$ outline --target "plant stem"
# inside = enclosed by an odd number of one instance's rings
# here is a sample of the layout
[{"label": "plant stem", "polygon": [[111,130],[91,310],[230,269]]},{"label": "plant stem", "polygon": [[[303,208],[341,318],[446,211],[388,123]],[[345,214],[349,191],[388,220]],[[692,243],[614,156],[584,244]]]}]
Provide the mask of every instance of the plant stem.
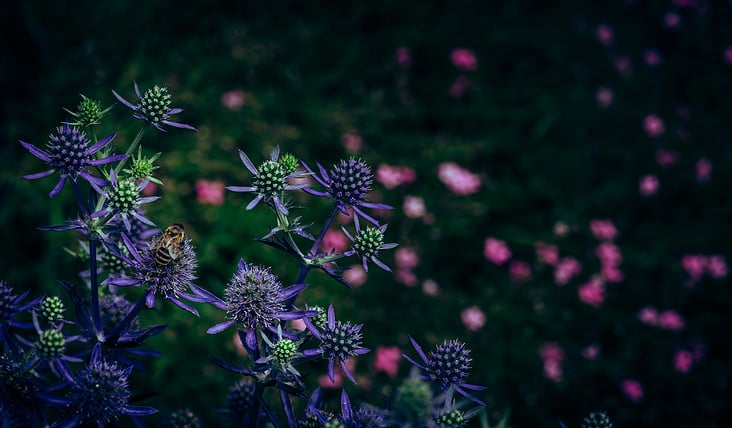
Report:
[{"label": "plant stem", "polygon": [[153,291],[149,290],[144,294],[142,295],[133,308],[129,311],[125,317],[110,333],[105,339],[105,343],[109,346],[113,346],[117,341],[121,333],[132,321],[139,313],[145,304],[147,296]]},{"label": "plant stem", "polygon": [[128,148],[125,153],[128,157],[121,160],[119,164],[115,168],[115,173],[118,175],[122,169],[125,164],[127,160],[132,154],[139,144],[149,124],[145,123],[138,132],[135,138],[132,142]]},{"label": "plant stem", "polygon": [[94,329],[95,337],[99,338],[101,334],[101,321],[99,299],[99,287],[97,267],[97,241],[96,237],[91,237],[89,240],[90,264],[91,288],[90,296],[92,321]]}]

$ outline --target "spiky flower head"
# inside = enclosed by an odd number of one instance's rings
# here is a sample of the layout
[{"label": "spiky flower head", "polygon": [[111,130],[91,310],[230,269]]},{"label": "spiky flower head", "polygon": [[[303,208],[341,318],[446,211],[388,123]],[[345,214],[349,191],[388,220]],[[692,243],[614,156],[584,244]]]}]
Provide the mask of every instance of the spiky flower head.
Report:
[{"label": "spiky flower head", "polygon": [[323,424],[324,428],[346,428],[346,425],[338,419],[332,419]]},{"label": "spiky flower head", "polygon": [[467,422],[464,417],[462,411],[455,409],[446,412],[441,414],[435,417],[435,422],[439,428],[461,428],[466,426]]},{"label": "spiky flower head", "polygon": [[[113,328],[119,324],[134,307],[134,303],[119,295],[111,294],[103,294],[100,299],[100,308],[101,322],[105,329]],[[134,318],[129,325],[132,330],[137,330],[139,327],[139,318]]]},{"label": "spiky flower head", "polygon": [[278,145],[271,153],[269,159],[265,161],[257,168],[243,151],[239,150],[239,155],[242,162],[245,166],[253,175],[251,186],[227,186],[225,189],[236,192],[244,192],[253,193],[257,195],[245,208],[248,210],[252,209],[262,201],[275,206],[278,211],[287,216],[289,212],[283,201],[283,192],[288,191],[301,189],[307,186],[307,184],[288,184],[288,179],[302,177],[306,175],[302,172],[294,171],[287,173],[280,161],[279,155],[280,151]]},{"label": "spiky flower head", "polygon": [[118,178],[114,169],[110,169],[110,176],[111,187],[105,193],[108,199],[106,208],[100,212],[110,212],[114,214],[116,218],[121,219],[127,231],[131,231],[132,226],[131,219],[134,218],[150,226],[156,226],[153,222],[146,218],[142,212],[138,209],[140,205],[152,202],[160,198],[158,196],[140,197],[141,190],[147,185],[146,181],[137,182],[132,178]]},{"label": "spiky flower head", "polygon": [[285,309],[281,294],[282,284],[277,276],[271,272],[271,268],[252,264],[246,264],[240,267],[229,283],[224,295],[225,300],[229,309],[227,313],[229,318],[241,324],[247,329],[251,329],[257,326],[274,326],[278,319],[277,315]]},{"label": "spiky flower head", "polygon": [[354,415],[354,423],[360,428],[382,428],[387,426],[386,421],[386,413],[384,410],[374,406],[366,404],[362,404],[356,411]]},{"label": "spiky flower head", "polygon": [[[30,302],[21,304],[24,298],[29,294],[30,290],[27,290],[20,295],[13,295],[13,289],[4,281],[0,281],[0,328],[0,336],[3,336],[4,326],[17,327],[28,327],[23,323],[13,320],[16,315],[29,309],[37,304],[41,301],[41,297],[37,298]],[[3,339],[10,341],[10,337],[0,337]]]},{"label": "spiky flower head", "polygon": [[230,388],[229,394],[227,396],[227,410],[235,419],[241,419],[249,415],[255,408],[257,400],[255,393],[255,384],[247,380],[240,380]]},{"label": "spiky flower head", "polygon": [[298,349],[298,345],[292,340],[284,338],[274,343],[273,350],[272,348],[273,355],[272,359],[281,367],[287,366],[293,359],[297,353]]},{"label": "spiky flower head", "polygon": [[424,364],[416,361],[404,353],[404,358],[424,373],[424,379],[434,382],[442,391],[453,390],[480,405],[485,406],[484,402],[471,395],[466,390],[483,391],[485,387],[464,382],[469,373],[471,360],[470,351],[463,343],[457,340],[446,340],[427,355],[416,341],[410,336],[411,342]]},{"label": "spiky flower head", "polygon": [[430,416],[432,405],[432,392],[429,384],[417,377],[409,377],[398,387],[394,403],[394,411],[397,415],[399,419],[411,422],[413,426],[418,426]]},{"label": "spiky flower head", "polygon": [[62,300],[57,296],[48,296],[43,299],[40,309],[42,315],[47,321],[51,323],[55,323],[63,319],[63,313],[65,309]]},{"label": "spiky flower head", "polygon": [[115,420],[124,413],[129,401],[130,395],[128,380],[130,370],[121,368],[115,363],[100,359],[90,363],[88,367],[82,370],[79,374],[68,395],[71,402],[70,407],[80,421],[101,424],[106,424]]},{"label": "spiky flower head", "polygon": [[98,101],[89,98],[82,94],[80,94],[82,99],[75,111],[64,109],[76,119],[72,122],[67,122],[68,125],[87,127],[100,124],[103,119],[109,112],[113,106],[110,106],[105,109],[103,109]]},{"label": "spiky flower head", "polygon": [[432,351],[428,354],[427,372],[433,381],[437,381],[443,391],[453,384],[459,384],[463,382],[468,375],[470,370],[470,350],[466,348],[462,342],[455,340],[446,340]]},{"label": "spiky flower head", "polygon": [[359,219],[355,218],[354,223],[356,230],[355,238],[350,234],[347,229],[342,228],[345,235],[353,242],[352,248],[344,253],[345,256],[358,255],[362,260],[362,265],[365,271],[368,272],[368,260],[390,273],[391,269],[377,257],[380,250],[394,248],[399,245],[395,243],[384,243],[384,235],[387,229],[388,225],[385,224],[379,227],[366,226],[366,229],[361,229]]},{"label": "spiky flower head", "polygon": [[[159,233],[151,238],[146,248],[137,251],[132,244],[126,245],[131,255],[131,268],[127,277],[110,277],[103,283],[119,286],[125,286],[146,285],[148,291],[146,301],[148,307],[155,307],[155,296],[159,295],[169,300],[177,306],[196,315],[199,315],[195,308],[182,302],[181,298],[197,301],[198,287],[192,283],[196,278],[195,273],[197,266],[197,256],[189,238],[185,236],[176,247],[175,255],[165,264],[159,263],[157,255],[158,249],[169,244],[166,240],[165,233]],[[189,294],[189,289],[195,294]]]},{"label": "spiky flower head", "polygon": [[299,167],[299,160],[293,155],[289,153],[285,153],[279,160],[279,163],[285,175],[289,175],[297,171]]},{"label": "spiky flower head", "polygon": [[160,180],[152,176],[155,170],[159,168],[159,166],[155,165],[155,161],[160,157],[161,153],[158,153],[149,158],[142,156],[142,149],[141,145],[138,149],[138,153],[136,157],[132,157],[132,163],[130,168],[123,170],[128,176],[137,181],[148,180],[158,184],[163,184]]},{"label": "spiky flower head", "polygon": [[202,424],[197,415],[190,409],[186,408],[182,409],[178,409],[171,412],[163,424],[163,427],[168,428],[201,428]]},{"label": "spiky flower head", "polygon": [[311,327],[311,331],[321,342],[320,348],[313,350],[306,350],[303,354],[307,356],[321,354],[323,358],[328,359],[328,374],[331,382],[334,382],[334,365],[339,364],[349,379],[354,383],[356,383],[354,376],[346,365],[348,359],[357,355],[361,355],[369,352],[369,349],[361,347],[362,333],[361,335],[362,324],[358,324],[354,325],[349,322],[336,321],[334,309],[330,304],[328,311],[328,320],[320,329]]},{"label": "spiky flower head", "polygon": [[581,424],[581,428],[612,428],[612,423],[606,412],[593,412],[584,418]]},{"label": "spiky flower head", "polygon": [[309,310],[318,312],[318,315],[309,318],[309,322],[313,324],[317,328],[323,328],[327,322],[327,314],[325,310],[318,305],[310,307],[309,305],[307,308]]},{"label": "spiky flower head", "polygon": [[135,106],[122,97],[116,92],[112,91],[114,96],[123,104],[127,107],[133,110],[133,117],[139,120],[142,120],[152,125],[160,131],[164,131],[163,125],[186,129],[195,130],[195,128],[189,125],[176,122],[170,120],[170,116],[184,111],[179,108],[171,108],[172,102],[172,97],[167,87],[157,85],[147,90],[141,95],[138,85],[134,81],[134,88],[139,103]]},{"label": "spiky flower head", "polygon": [[27,179],[35,179],[47,176],[59,170],[60,174],[59,181],[49,194],[51,198],[57,195],[63,188],[67,179],[70,178],[75,184],[79,176],[98,188],[107,184],[106,180],[92,176],[86,171],[89,167],[102,165],[121,160],[128,156],[124,154],[114,155],[97,159],[94,154],[109,144],[116,135],[111,134],[90,147],[90,141],[84,132],[78,128],[65,124],[57,129],[55,133],[50,134],[45,151],[41,150],[29,143],[20,141],[23,146],[36,157],[47,163],[52,169],[42,172],[23,176]]},{"label": "spiky flower head", "polygon": [[66,342],[62,333],[54,329],[50,329],[41,332],[39,340],[36,345],[39,353],[44,359],[52,359],[62,354],[65,349]]},{"label": "spiky flower head", "polygon": [[[11,397],[16,398],[17,402],[30,402],[37,399],[35,394],[40,391],[40,386],[36,378],[35,370],[31,367],[27,367],[25,355],[16,360],[9,354],[4,353],[0,355],[0,398]],[[19,410],[17,406],[13,406],[9,411]]]},{"label": "spiky flower head", "polygon": [[[104,247],[99,248],[100,260],[100,266],[108,275],[117,277],[122,276],[127,276],[130,269],[130,267],[126,260],[119,257]],[[119,251],[128,258],[130,255],[129,251],[125,245],[119,243]]]}]

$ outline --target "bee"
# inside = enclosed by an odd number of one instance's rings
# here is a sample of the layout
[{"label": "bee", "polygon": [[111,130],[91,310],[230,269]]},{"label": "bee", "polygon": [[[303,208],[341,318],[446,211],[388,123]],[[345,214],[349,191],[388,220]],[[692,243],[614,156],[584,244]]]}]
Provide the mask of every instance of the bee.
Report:
[{"label": "bee", "polygon": [[166,266],[173,260],[179,257],[182,253],[184,248],[186,235],[185,234],[183,225],[176,223],[166,228],[161,237],[153,248],[154,256],[156,263],[161,266]]}]

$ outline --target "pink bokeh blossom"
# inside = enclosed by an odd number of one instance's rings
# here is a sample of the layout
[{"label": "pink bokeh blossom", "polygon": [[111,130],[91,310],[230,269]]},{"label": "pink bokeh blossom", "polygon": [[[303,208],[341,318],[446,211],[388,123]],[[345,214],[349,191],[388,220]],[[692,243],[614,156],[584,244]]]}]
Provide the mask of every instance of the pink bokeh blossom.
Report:
[{"label": "pink bokeh blossom", "polygon": [[375,180],[384,185],[387,189],[391,189],[401,185],[412,183],[416,180],[416,173],[413,168],[406,166],[393,166],[386,164],[380,164],[375,174]]},{"label": "pink bokeh blossom", "polygon": [[405,196],[402,208],[406,216],[413,219],[418,218],[424,217],[426,213],[426,208],[424,200],[422,197],[408,195]]},{"label": "pink bokeh blossom", "polygon": [[659,51],[655,49],[649,49],[644,52],[644,60],[648,66],[653,67],[660,65],[662,61],[662,57]]},{"label": "pink bokeh blossom", "polygon": [[648,136],[652,138],[656,138],[662,135],[665,131],[665,126],[663,120],[656,114],[649,114],[644,118],[643,123],[643,129]]},{"label": "pink bokeh blossom", "polygon": [[602,265],[616,266],[621,263],[622,259],[622,255],[619,249],[615,244],[608,242],[604,242],[599,244],[596,248],[595,253]]},{"label": "pink bokeh blossom", "polygon": [[572,257],[564,257],[557,263],[554,273],[554,280],[557,285],[562,286],[568,283],[577,275],[581,272],[582,266],[578,260]]},{"label": "pink bokeh blossom", "polygon": [[367,279],[367,273],[363,268],[362,264],[354,264],[347,270],[343,274],[343,278],[350,284],[354,287],[359,287],[365,283]]},{"label": "pink bokeh blossom", "polygon": [[621,388],[624,394],[629,400],[637,403],[641,401],[644,397],[644,391],[642,386],[637,380],[631,379],[626,379],[621,382]]},{"label": "pink bokeh blossom", "polygon": [[563,376],[562,363],[565,357],[564,349],[557,342],[547,342],[542,345],[539,350],[539,354],[543,362],[543,371],[546,378],[555,382],[561,381]]},{"label": "pink bokeh blossom", "polygon": [[158,185],[151,181],[147,183],[147,185],[142,189],[141,193],[145,196],[152,196],[156,194],[158,189]]},{"label": "pink bokeh blossom", "polygon": [[669,12],[664,15],[664,21],[663,21],[665,26],[670,29],[674,29],[679,27],[681,23],[681,19],[679,15],[673,12]]},{"label": "pink bokeh blossom", "polygon": [[720,255],[709,256],[706,260],[706,271],[708,275],[715,279],[720,279],[725,278],[728,274],[728,267],[726,262],[724,258]]},{"label": "pink bokeh blossom", "polygon": [[453,162],[443,162],[438,167],[438,179],[442,182],[454,193],[461,196],[469,195],[477,192],[481,186],[481,180],[479,176],[465,169]]},{"label": "pink bokeh blossom", "polygon": [[452,64],[458,69],[464,71],[475,71],[478,67],[477,58],[475,54],[472,50],[464,48],[457,48],[452,51],[450,56]]},{"label": "pink bokeh blossom", "polygon": [[641,195],[645,197],[649,197],[655,195],[658,191],[660,184],[658,179],[655,175],[649,174],[642,176],[639,180],[639,191]]},{"label": "pink bokeh blossom", "polygon": [[320,247],[321,250],[327,253],[333,252],[340,253],[344,252],[348,248],[349,242],[348,238],[346,236],[342,231],[334,229],[329,229],[325,234],[321,242]]},{"label": "pink bokeh blossom", "polygon": [[596,101],[599,107],[605,108],[610,106],[613,102],[614,98],[614,93],[612,89],[605,87],[599,87],[596,91]]},{"label": "pink bokeh blossom", "polygon": [[469,331],[474,332],[479,331],[485,324],[486,320],[486,316],[484,312],[477,306],[472,306],[465,309],[461,312],[461,321]]},{"label": "pink bokeh blossom", "polygon": [[665,167],[671,166],[677,163],[678,159],[678,155],[673,151],[665,149],[658,149],[656,152],[656,160],[659,165]]},{"label": "pink bokeh blossom", "polygon": [[665,310],[658,315],[658,325],[660,328],[672,331],[682,331],[685,327],[685,322],[681,315],[677,312],[673,310]]},{"label": "pink bokeh blossom", "polygon": [[455,80],[448,90],[450,97],[454,99],[458,99],[462,98],[470,87],[470,80],[466,76],[460,75]]},{"label": "pink bokeh blossom", "polygon": [[502,265],[511,258],[511,252],[507,245],[504,241],[489,237],[484,241],[484,255],[486,259],[497,265]]},{"label": "pink bokeh blossom", "polygon": [[559,260],[559,251],[557,246],[552,244],[547,244],[543,242],[538,242],[535,244],[535,248],[539,262],[551,266],[556,266]]},{"label": "pink bokeh blossom", "polygon": [[427,279],[422,282],[422,290],[424,294],[433,297],[439,296],[442,291],[439,285],[435,280],[431,279]]},{"label": "pink bokeh blossom", "polygon": [[361,151],[363,147],[363,140],[361,136],[354,132],[346,132],[341,137],[341,142],[343,146],[348,152],[353,153],[357,153]]},{"label": "pink bokeh blossom", "polygon": [[377,346],[375,350],[375,356],[374,367],[376,371],[385,372],[389,377],[394,378],[397,376],[402,353],[397,346]]},{"label": "pink bokeh blossom", "polygon": [[595,37],[601,44],[605,46],[609,46],[613,43],[614,39],[614,33],[613,28],[606,24],[601,24],[596,27],[595,33]]},{"label": "pink bokeh blossom", "polygon": [[653,307],[648,306],[643,308],[639,311],[638,317],[640,321],[647,325],[652,326],[657,326],[658,324],[659,312]]},{"label": "pink bokeh blossom", "polygon": [[684,255],[681,260],[681,266],[687,273],[690,278],[689,278],[692,283],[697,282],[703,275],[706,269],[707,265],[707,260],[705,256],[697,254],[691,254],[689,255]]},{"label": "pink bokeh blossom", "polygon": [[728,65],[732,65],[732,46],[728,46],[724,51],[723,56],[725,61]]},{"label": "pink bokeh blossom", "polygon": [[412,269],[418,266],[420,262],[420,259],[414,247],[409,247],[401,246],[394,252],[395,263],[398,268],[407,269]]},{"label": "pink bokeh blossom", "polygon": [[594,237],[599,240],[604,241],[612,241],[616,238],[617,234],[617,230],[614,224],[611,220],[605,219],[595,219],[590,222],[590,229]]},{"label": "pink bokeh blossom", "polygon": [[599,277],[594,277],[578,288],[578,294],[580,301],[590,306],[599,307],[604,303],[606,295],[605,294],[605,289],[604,282]]},{"label": "pink bokeh blossom", "polygon": [[223,181],[219,180],[212,180],[198,179],[195,183],[195,190],[197,195],[197,199],[200,204],[205,204],[217,206],[223,205],[225,185]]},{"label": "pink bokeh blossom", "polygon": [[708,182],[711,178],[711,174],[713,169],[711,162],[705,158],[701,158],[696,162],[695,166],[696,180],[700,183]]},{"label": "pink bokeh blossom", "polygon": [[238,110],[245,104],[246,100],[246,93],[241,90],[238,89],[225,92],[221,97],[221,103],[228,109],[234,111]]},{"label": "pink bokeh blossom", "polygon": [[417,285],[418,279],[415,273],[410,269],[395,269],[394,274],[396,281],[404,285],[409,287],[413,287]]},{"label": "pink bokeh blossom", "polygon": [[408,47],[401,46],[396,49],[395,54],[395,60],[398,66],[403,69],[407,69],[411,66],[412,60],[411,53]]},{"label": "pink bokeh blossom", "polygon": [[673,360],[673,364],[676,371],[680,373],[688,373],[691,369],[695,361],[694,355],[691,351],[687,350],[678,350],[674,355]]},{"label": "pink bokeh blossom", "polygon": [[632,71],[632,64],[630,58],[626,56],[621,55],[616,57],[613,62],[614,67],[617,72],[621,75],[626,77],[631,75]]},{"label": "pink bokeh blossom", "polygon": [[531,278],[531,268],[530,264],[524,261],[518,260],[512,260],[509,265],[509,276],[512,282],[517,284],[525,282]]},{"label": "pink bokeh blossom", "polygon": [[592,344],[587,346],[583,349],[581,353],[582,357],[588,360],[594,360],[598,358],[600,353],[600,349],[598,345],[596,344]]}]

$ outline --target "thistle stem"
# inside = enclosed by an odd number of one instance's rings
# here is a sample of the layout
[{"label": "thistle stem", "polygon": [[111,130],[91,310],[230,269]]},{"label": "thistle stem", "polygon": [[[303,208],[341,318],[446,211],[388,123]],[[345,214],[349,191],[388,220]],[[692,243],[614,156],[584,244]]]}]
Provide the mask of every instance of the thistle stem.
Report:
[{"label": "thistle stem", "polygon": [[95,337],[99,338],[101,334],[101,322],[99,298],[99,287],[97,267],[97,239],[94,237],[89,238],[90,266],[90,272],[91,288],[90,297],[92,322],[94,329]]},{"label": "thistle stem", "polygon": [[145,123],[138,132],[134,139],[124,154],[129,155],[120,161],[120,162],[115,168],[115,173],[119,175],[119,174],[126,162],[129,157],[137,147],[141,141],[142,138],[149,124]]},{"label": "thistle stem", "polygon": [[339,210],[336,204],[332,209],[328,216],[318,237],[313,244],[310,251],[309,256],[314,257],[325,235],[333,221]]}]

